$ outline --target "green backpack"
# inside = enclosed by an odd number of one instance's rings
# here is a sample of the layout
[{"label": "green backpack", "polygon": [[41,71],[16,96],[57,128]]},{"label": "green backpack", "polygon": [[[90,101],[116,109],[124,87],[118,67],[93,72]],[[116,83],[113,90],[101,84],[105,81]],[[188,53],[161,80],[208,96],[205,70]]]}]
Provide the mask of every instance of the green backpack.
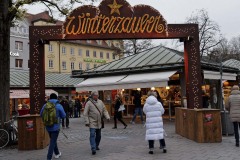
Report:
[{"label": "green backpack", "polygon": [[57,119],[55,104],[50,102],[47,102],[45,107],[43,111],[42,117],[44,125],[47,126],[53,126],[53,125],[58,123],[58,117]]}]

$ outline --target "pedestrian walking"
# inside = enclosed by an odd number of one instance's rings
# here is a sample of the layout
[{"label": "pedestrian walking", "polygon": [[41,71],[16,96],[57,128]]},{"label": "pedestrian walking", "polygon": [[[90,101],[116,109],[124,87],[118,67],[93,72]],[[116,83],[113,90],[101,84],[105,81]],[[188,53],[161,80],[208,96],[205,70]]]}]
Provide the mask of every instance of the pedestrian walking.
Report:
[{"label": "pedestrian walking", "polygon": [[130,122],[131,124],[135,124],[135,120],[137,115],[140,115],[142,123],[144,124],[143,115],[143,113],[141,101],[141,93],[142,92],[138,91],[134,94],[134,101],[133,101],[135,106],[135,110],[134,115],[131,121]]},{"label": "pedestrian walking", "polygon": [[[66,114],[66,117],[62,119],[62,127],[64,128],[66,128],[64,127],[69,128],[69,113],[70,109],[69,108],[69,102],[68,101],[64,96],[62,100],[60,103],[63,107]],[[66,122],[65,120],[66,118]]]},{"label": "pedestrian walking", "polygon": [[75,102],[75,108],[74,112],[75,110],[74,116],[75,114],[75,118],[77,118],[81,116],[81,113],[82,105],[78,97],[77,99],[76,97]]},{"label": "pedestrian walking", "polygon": [[114,125],[113,129],[117,129],[117,120],[121,122],[124,126],[124,130],[125,129],[127,128],[127,124],[122,120],[122,111],[119,111],[120,106],[124,103],[122,103],[122,98],[120,94],[116,95],[115,107],[113,108],[115,109],[114,112]]},{"label": "pedestrian walking", "polygon": [[148,97],[144,106],[143,111],[146,115],[146,135],[145,139],[148,141],[149,145],[149,154],[153,154],[154,148],[154,141],[157,140],[160,142],[160,149],[163,149],[163,153],[165,153],[167,152],[164,137],[163,121],[162,116],[164,113],[164,109],[162,105],[157,99],[157,94],[153,91],[149,91],[148,93]]},{"label": "pedestrian walking", "polygon": [[231,93],[226,104],[226,108],[230,111],[230,116],[232,123],[233,121],[234,129],[235,139],[236,143],[236,147],[239,147],[239,135],[240,119],[240,94],[239,87],[236,85],[234,85],[232,89]]},{"label": "pedestrian walking", "polygon": [[46,126],[46,131],[47,129],[50,139],[50,144],[48,149],[47,160],[51,160],[52,159],[53,151],[55,155],[55,158],[59,158],[61,156],[61,152],[59,150],[57,145],[57,141],[59,133],[60,127],[60,119],[65,118],[66,116],[66,114],[62,106],[57,99],[58,98],[56,94],[54,93],[53,92],[50,96],[50,100],[43,106],[41,110],[40,115],[42,117],[44,125]]},{"label": "pedestrian walking", "polygon": [[99,94],[98,96],[98,91],[92,91],[91,94],[92,98],[89,98],[89,100],[86,104],[84,111],[85,123],[86,126],[89,127],[90,133],[90,143],[92,152],[92,156],[96,154],[96,150],[100,150],[99,147],[99,146],[101,139],[101,129],[104,128],[103,120],[104,116],[107,120],[110,120],[110,117],[107,110],[106,109],[104,104],[99,98],[98,100]]},{"label": "pedestrian walking", "polygon": [[73,118],[73,112],[75,104],[75,100],[73,96],[72,98],[69,102],[69,117],[72,118]]}]

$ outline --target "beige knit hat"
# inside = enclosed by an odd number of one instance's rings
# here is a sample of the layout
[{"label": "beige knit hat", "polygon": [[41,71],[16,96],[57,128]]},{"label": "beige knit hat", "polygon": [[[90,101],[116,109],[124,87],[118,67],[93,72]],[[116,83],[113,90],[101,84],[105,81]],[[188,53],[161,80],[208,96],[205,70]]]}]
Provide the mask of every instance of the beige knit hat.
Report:
[{"label": "beige knit hat", "polygon": [[239,90],[239,86],[235,85],[232,87],[232,90]]}]

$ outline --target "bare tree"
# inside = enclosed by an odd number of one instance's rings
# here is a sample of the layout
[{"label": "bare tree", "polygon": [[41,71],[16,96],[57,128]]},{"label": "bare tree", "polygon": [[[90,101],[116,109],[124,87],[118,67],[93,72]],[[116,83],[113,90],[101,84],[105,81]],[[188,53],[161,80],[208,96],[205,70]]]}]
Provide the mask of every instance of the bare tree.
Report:
[{"label": "bare tree", "polygon": [[124,54],[129,56],[130,55],[136,54],[141,52],[145,50],[153,47],[152,40],[150,39],[139,40],[137,39],[131,39],[129,40],[124,40]]},{"label": "bare tree", "polygon": [[230,54],[232,54],[236,56],[239,61],[240,59],[240,35],[236,37],[234,37],[232,38],[229,43],[230,43]]},{"label": "bare tree", "polygon": [[229,42],[226,38],[222,38],[222,39],[218,45],[212,49],[208,57],[211,61],[218,62],[219,64],[222,60],[222,62],[227,60],[231,58],[232,58],[234,57],[230,54],[231,50],[231,46]]},{"label": "bare tree", "polygon": [[72,8],[73,8],[74,4],[79,3],[81,4],[86,1],[96,1],[94,0],[67,0],[69,1],[61,0],[0,0],[0,92],[1,90],[0,99],[0,118],[1,122],[6,121],[9,119],[9,100],[10,78],[10,43],[10,27],[14,25],[14,21],[18,19],[23,17],[23,16],[26,11],[23,7],[25,5],[32,5],[36,4],[36,5],[40,3],[45,5],[46,7],[50,12],[53,17],[53,11],[57,11],[62,15],[67,15]]}]

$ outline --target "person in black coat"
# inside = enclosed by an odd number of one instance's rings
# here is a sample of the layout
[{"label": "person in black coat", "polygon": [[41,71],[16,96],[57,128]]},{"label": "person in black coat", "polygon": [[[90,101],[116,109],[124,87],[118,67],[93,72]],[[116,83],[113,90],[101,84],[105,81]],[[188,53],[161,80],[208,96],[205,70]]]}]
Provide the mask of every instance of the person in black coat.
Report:
[{"label": "person in black coat", "polygon": [[121,122],[124,126],[124,129],[128,128],[127,127],[126,123],[122,120],[122,111],[119,111],[119,109],[122,104],[121,96],[120,95],[116,95],[116,100],[114,108],[115,109],[114,114],[114,125],[113,129],[117,129],[117,120]]},{"label": "person in black coat", "polygon": [[[62,119],[62,126],[64,129],[65,125],[68,129],[69,127],[69,107],[70,109],[68,100],[64,97],[63,97],[62,101],[60,103],[63,107],[64,110],[66,114],[66,118],[65,118]],[[66,126],[65,124],[65,120],[66,119]]]}]

